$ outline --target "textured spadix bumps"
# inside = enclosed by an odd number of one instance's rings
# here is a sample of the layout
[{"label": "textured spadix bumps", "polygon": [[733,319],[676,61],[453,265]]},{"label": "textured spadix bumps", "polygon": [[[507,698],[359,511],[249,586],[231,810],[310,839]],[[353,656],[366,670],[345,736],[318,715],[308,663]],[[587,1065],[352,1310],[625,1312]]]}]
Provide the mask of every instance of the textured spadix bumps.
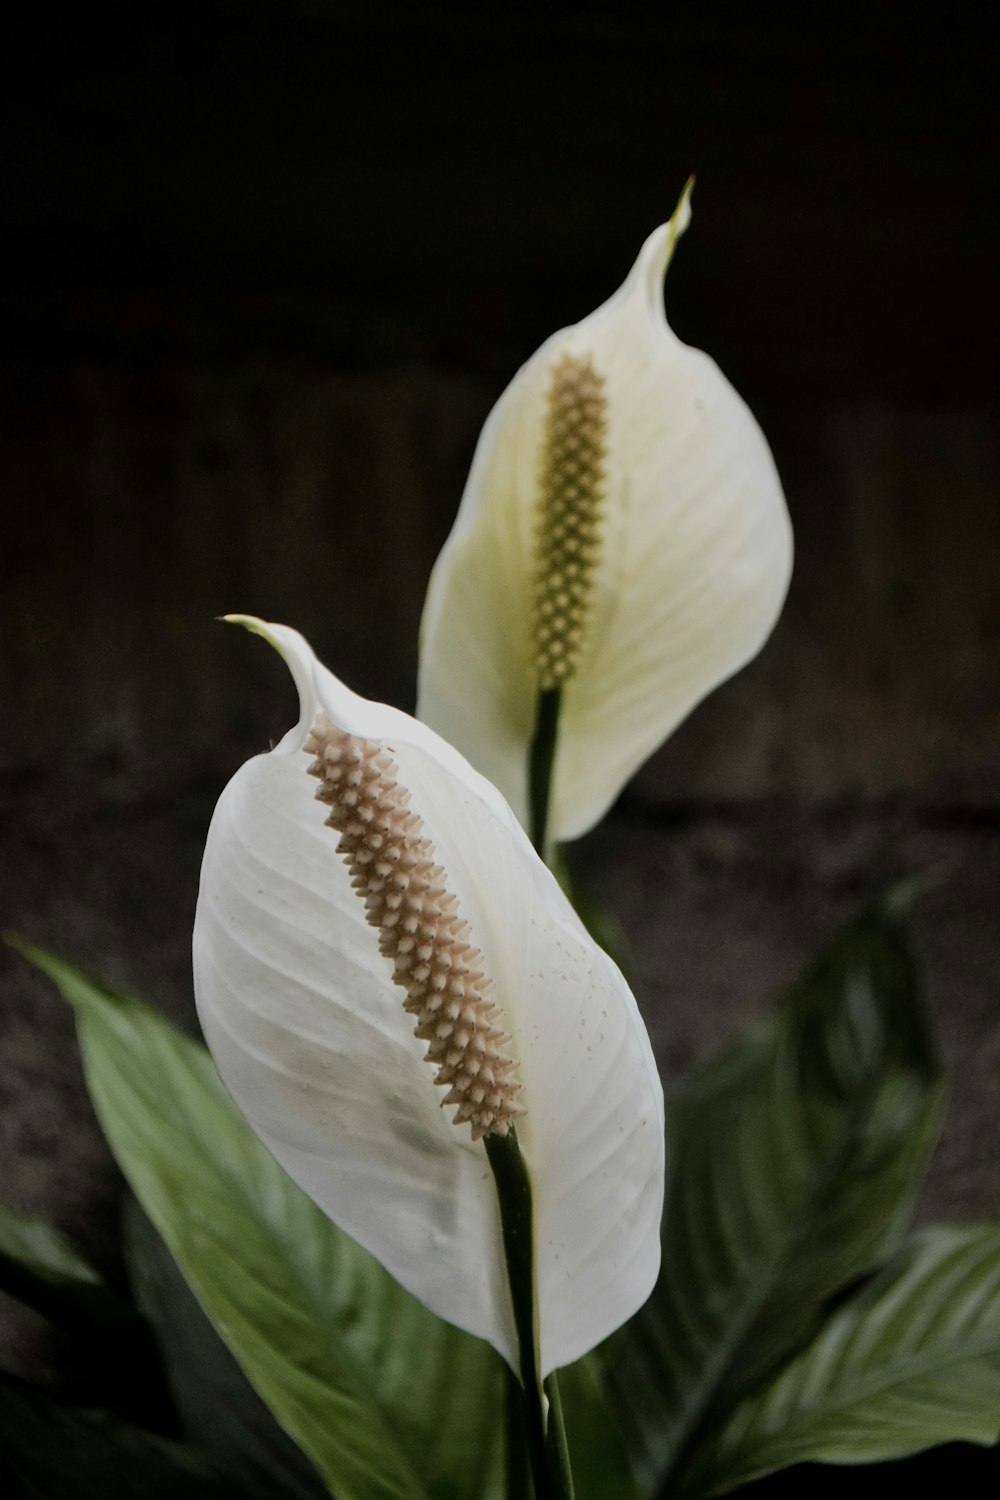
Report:
[{"label": "textured spadix bumps", "polygon": [[[662,1097],[645,1030],[619,970],[594,946],[498,792],[430,729],[391,708],[358,698],[316,661],[304,640],[287,628],[243,620],[280,650],[299,687],[301,718],[272,752],[245,764],[220,797],[206,847],[194,940],[196,994],[205,1034],[224,1080],[255,1131],[305,1191],[435,1313],[487,1339],[516,1367],[517,1353],[493,1181],[478,1130],[502,1128],[513,1116],[533,1187],[541,1371],[576,1359],[610,1333],[646,1299],[658,1269],[663,1180]],[[477,1032],[494,1077],[480,1099],[474,1063]],[[404,887],[389,885],[403,856],[419,876]],[[461,1001],[455,1015],[439,1019],[438,993]],[[409,920],[416,913],[413,947],[391,935]],[[378,855],[391,846],[400,854],[378,872]],[[464,1015],[466,994],[482,1003]],[[464,994],[448,987],[461,976]]]},{"label": "textured spadix bumps", "polygon": [[[455,745],[498,786],[523,822],[528,813],[528,756],[540,689],[561,687],[562,697],[549,820],[550,837],[570,839],[594,826],[630,776],[702,697],[756,654],[777,619],[791,570],[791,534],[780,485],[766,441],[747,407],[706,355],[679,342],[664,320],[663,275],[691,213],[686,192],[672,219],[648,237],[623,287],[590,317],[554,335],[516,375],[484,426],[457,520],[432,574],[422,627],[418,715]],[[578,558],[551,545],[555,539],[576,541]],[[588,384],[575,391],[566,374],[585,370]],[[566,560],[577,569],[567,588]]]},{"label": "textured spadix bumps", "polygon": [[314,758],[308,770],[321,782],[315,797],[332,808],[325,822],[341,834],[337,847],[350,872],[352,886],[364,900],[368,923],[377,930],[380,950],[393,962],[393,979],[406,993],[403,1009],[418,1017],[414,1035],[428,1043],[426,1059],[437,1067],[435,1082],[450,1086],[443,1103],[456,1105],[455,1123],[471,1125],[473,1140],[490,1133],[504,1135],[523,1109],[517,1104],[518,1081],[490,979],[483,971],[484,957],[469,941],[471,935],[418,815],[410,808],[410,795],[398,780],[393,756],[378,742],[346,734],[320,713],[303,747]]},{"label": "textured spadix bumps", "polygon": [[543,435],[535,534],[535,558],[533,640],[538,686],[546,690],[560,688],[574,675],[584,654],[596,565],[600,555],[605,478],[606,399],[602,381],[588,358],[565,355],[553,365]]}]

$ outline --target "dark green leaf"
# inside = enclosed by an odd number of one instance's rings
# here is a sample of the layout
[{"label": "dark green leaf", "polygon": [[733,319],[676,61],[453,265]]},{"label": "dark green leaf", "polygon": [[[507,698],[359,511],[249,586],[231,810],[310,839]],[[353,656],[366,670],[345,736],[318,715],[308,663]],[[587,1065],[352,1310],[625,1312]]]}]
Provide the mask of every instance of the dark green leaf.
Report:
[{"label": "dark green leaf", "polygon": [[192,1452],[102,1412],[60,1406],[50,1398],[15,1381],[0,1376],[0,1491],[6,1500],[246,1500],[244,1491],[217,1473]]},{"label": "dark green leaf", "polygon": [[141,1318],[128,1306],[101,1285],[97,1273],[47,1224],[18,1215],[0,1204],[0,1289],[73,1333],[130,1340],[145,1337]]},{"label": "dark green leaf", "polygon": [[374,1260],[334,1227],[262,1148],[226,1096],[205,1049],[182,1036],[148,1008],[96,986],[75,970],[36,950],[23,951],[51,976],[77,1011],[88,1086],[105,1132],[131,1187],[165,1240],[205,1310],[259,1393],[341,1500],[465,1500],[470,1495],[489,1500],[499,1492],[502,1366],[492,1350],[434,1317],[395,1283]]},{"label": "dark green leaf", "polygon": [[259,1500],[319,1500],[329,1492],[312,1466],[264,1404],[201,1308],[162,1239],[134,1198],[128,1197],[125,1213],[125,1255],[136,1301],[157,1334],[184,1439]]},{"label": "dark green leaf", "polygon": [[622,1437],[608,1404],[604,1388],[602,1362],[597,1351],[557,1372],[569,1450],[572,1459],[576,1500],[640,1500],[640,1492],[634,1479]]},{"label": "dark green leaf", "polygon": [[616,1400],[642,1479],[655,1491],[690,1447],[721,1422],[738,1398],[764,1380],[781,1359],[812,1336],[828,1298],[891,1254],[905,1229],[938,1128],[942,1095],[939,1072],[916,993],[913,970],[898,915],[899,897],[890,897],[844,932],[795,990],[772,1024],[707,1068],[668,1110],[668,1182],[661,1275],[653,1296],[617,1345],[613,1373]]},{"label": "dark green leaf", "polygon": [[162,1411],[167,1400],[160,1357],[147,1322],[129,1305],[100,1283],[97,1273],[49,1226],[0,1207],[0,1290],[43,1315],[75,1340],[74,1355],[87,1367],[89,1386],[96,1402],[140,1423]]},{"label": "dark green leaf", "polygon": [[26,1272],[48,1284],[98,1284],[100,1279],[96,1272],[49,1224],[17,1214],[0,1204],[0,1263],[14,1261]]},{"label": "dark green leaf", "polygon": [[762,1393],[740,1404],[726,1423],[684,1467],[672,1492],[681,1500],[704,1500],[780,1468],[806,1461],[853,1464],[899,1458],[938,1444],[960,1440],[989,1445],[1000,1439],[1000,1226],[981,1229],[930,1230],[917,1235],[895,1261],[843,1303],[806,1350],[791,1361]]}]

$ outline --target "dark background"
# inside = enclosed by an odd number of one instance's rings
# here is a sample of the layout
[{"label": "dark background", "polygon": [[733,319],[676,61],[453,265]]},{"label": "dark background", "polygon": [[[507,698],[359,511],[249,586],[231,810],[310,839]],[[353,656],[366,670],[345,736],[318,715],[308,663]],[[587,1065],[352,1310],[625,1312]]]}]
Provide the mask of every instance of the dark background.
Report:
[{"label": "dark background", "polygon": [[[201,848],[215,798],[236,766],[286,728],[292,703],[279,662],[214,616],[242,610],[295,624],[357,689],[412,708],[417,625],[429,569],[451,523],[480,424],[513,371],[555,327],[583,316],[620,283],[643,236],[669,213],[690,170],[698,173],[694,220],[668,278],[668,312],[680,335],[710,351],[755,409],[776,454],[797,533],[797,569],[786,613],[761,659],[694,714],[579,851],[592,891],[620,917],[634,948],[638,991],[668,1083],[771,998],[834,925],[893,875],[933,868],[942,876],[913,923],[956,1089],[927,1211],[961,1220],[1000,1213],[1000,709],[995,162],[997,50],[988,7],[836,4],[777,9],[738,5],[347,6],[315,0],[208,2],[192,6],[81,5],[71,14],[39,6],[4,24],[0,66],[0,231],[8,265],[0,282],[0,505],[2,923],[193,1025],[188,944]],[[84,1095],[69,1014],[21,960],[0,953],[0,1200],[56,1221],[113,1275],[117,1179]],[[44,1374],[52,1359],[40,1325],[0,1305],[0,1366]]]}]

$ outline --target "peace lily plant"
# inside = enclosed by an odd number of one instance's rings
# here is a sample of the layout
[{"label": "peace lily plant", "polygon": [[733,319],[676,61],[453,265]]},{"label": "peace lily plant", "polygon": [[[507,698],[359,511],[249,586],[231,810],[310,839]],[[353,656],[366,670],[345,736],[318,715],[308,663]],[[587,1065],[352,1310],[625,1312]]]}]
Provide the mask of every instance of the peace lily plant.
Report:
[{"label": "peace lily plant", "polygon": [[365,1500],[705,1500],[797,1462],[858,1466],[960,1439],[989,1448],[1000,1436],[1000,1226],[908,1229],[941,1116],[943,1082],[902,925],[913,891],[893,889],[842,932],[763,1024],[702,1066],[665,1109],[646,1031],[623,975],[586,931],[545,861],[599,820],[629,776],[694,705],[760,649],[788,585],[792,539],[774,463],[752,415],[709,358],[677,341],[663,318],[662,279],[691,213],[688,189],[671,220],[651,234],[619,294],[553,338],[518,373],[485,425],[454,530],[432,575],[423,622],[418,719],[352,694],[291,627],[231,616],[280,652],[298,688],[299,719],[274,748],[240,768],[221,794],[208,836],[194,931],[194,991],[210,1054],[136,1001],[106,990],[55,958],[19,943],[75,1007],[90,1095],[131,1190],[123,1249],[133,1291],[125,1302],[53,1231],[0,1210],[0,1285],[101,1353],[102,1419],[0,1376],[0,1472],[26,1493],[85,1500],[172,1496]]},{"label": "peace lily plant", "polygon": [[[209,834],[194,932],[195,991],[205,1035],[225,1084],[266,1146],[312,1199],[436,1314],[489,1341],[520,1376],[533,1402],[546,1375],[588,1352],[641,1306],[657,1278],[663,1187],[663,1105],[655,1063],[633,998],[615,965],[596,947],[497,791],[431,730],[395,709],[361,699],[318,663],[301,635],[284,627],[235,617],[277,648],[291,669],[300,697],[301,719],[273,751],[246,764],[222,794]],[[544,1421],[541,1404],[533,1415],[537,1489],[545,1494]]]}]

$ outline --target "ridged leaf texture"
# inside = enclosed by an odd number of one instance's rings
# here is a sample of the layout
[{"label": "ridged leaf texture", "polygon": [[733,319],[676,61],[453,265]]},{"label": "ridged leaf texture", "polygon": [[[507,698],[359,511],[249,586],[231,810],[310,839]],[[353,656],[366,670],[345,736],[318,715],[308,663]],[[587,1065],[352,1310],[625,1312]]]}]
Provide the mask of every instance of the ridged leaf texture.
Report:
[{"label": "ridged leaf texture", "polygon": [[124,1251],[131,1289],[141,1310],[155,1331],[183,1440],[258,1500],[321,1500],[329,1493],[314,1467],[278,1423],[254,1389],[202,1309],[165,1244],[134,1198],[128,1197],[124,1215]]},{"label": "ridged leaf texture", "polygon": [[502,1366],[492,1349],[438,1319],[413,1298],[316,1208],[261,1146],[227,1097],[205,1049],[134,1000],[104,990],[56,959],[26,947],[27,955],[51,976],[76,1010],[88,1087],[108,1141],[134,1193],[167,1244],[204,1309],[259,1394],[315,1465],[338,1500],[494,1500],[499,1491]]},{"label": "ridged leaf texture", "polygon": [[793,991],[770,1024],[707,1067],[674,1103],[668,1115],[668,1191],[664,1218],[662,1271],[653,1296],[617,1344],[612,1373],[616,1403],[644,1483],[655,1494],[690,1453],[723,1422],[737,1401],[813,1334],[833,1293],[883,1262],[900,1243],[937,1132],[942,1090],[899,917],[907,897],[897,891],[845,931]]},{"label": "ridged leaf texture", "polygon": [[46,1393],[0,1374],[0,1493],[8,1500],[135,1500],[139,1495],[145,1500],[255,1500],[251,1495],[188,1448],[166,1440],[109,1412],[61,1405]]},{"label": "ridged leaf texture", "polygon": [[844,1303],[806,1350],[790,1362],[764,1392],[738,1405],[723,1428],[685,1467],[673,1492],[679,1500],[704,1500],[780,1468],[806,1461],[853,1464],[903,1457],[940,1443],[962,1440],[988,1445],[1000,1440],[1000,1225],[974,1229],[933,1229],[921,1232],[891,1264]]}]

